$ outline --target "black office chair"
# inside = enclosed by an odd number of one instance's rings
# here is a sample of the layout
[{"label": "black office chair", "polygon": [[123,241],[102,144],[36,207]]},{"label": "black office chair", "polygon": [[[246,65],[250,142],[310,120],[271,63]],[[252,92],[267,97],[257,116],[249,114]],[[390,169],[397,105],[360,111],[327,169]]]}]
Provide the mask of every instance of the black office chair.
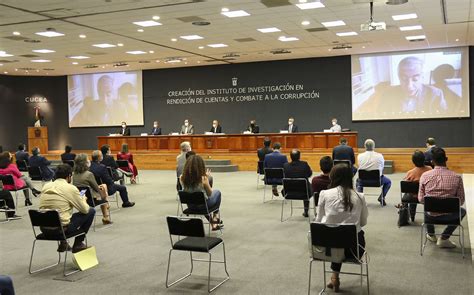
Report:
[{"label": "black office chair", "polygon": [[[425,220],[422,225],[421,230],[421,239],[420,254],[422,257],[427,242],[426,231],[426,225],[444,225],[448,226],[450,225],[457,226],[460,234],[452,234],[452,236],[458,236],[463,258],[465,258],[464,239],[464,228],[461,223],[462,219],[460,198],[455,197],[451,197],[441,198],[426,196],[424,198],[424,214]],[[458,218],[449,223],[445,222],[427,223],[426,220],[426,216],[427,212],[438,214],[459,214]]]},{"label": "black office chair", "polygon": [[[279,185],[283,185],[283,178],[285,178],[284,173],[284,169],[282,168],[264,168],[264,185],[263,203],[265,203],[266,189],[267,186]],[[273,193],[272,196],[271,200],[273,200]]]},{"label": "black office chair", "polygon": [[7,175],[0,175],[0,182],[2,182],[4,186],[5,185],[13,186],[13,188],[12,189],[8,189],[8,191],[16,193],[15,194],[15,204],[16,208],[19,208],[18,196],[18,192],[29,191],[29,189],[27,186],[19,188],[16,185],[13,175],[9,174]]},{"label": "black office chair", "polygon": [[24,160],[17,160],[16,162],[17,168],[18,166],[19,171],[24,172],[28,172],[28,166],[26,161]]},{"label": "black office chair", "polygon": [[348,160],[342,160],[334,159],[333,162],[334,167],[335,165],[342,164],[347,165],[350,169],[352,166],[352,165],[350,161]]},{"label": "black office chair", "polygon": [[67,164],[71,166],[71,168],[74,168],[75,163],[74,160],[63,160],[62,162],[65,164]]},{"label": "black office chair", "polygon": [[[32,271],[32,264],[36,242],[39,241],[56,241],[59,247],[60,242],[65,241],[67,242],[69,239],[74,238],[78,236],[85,235],[85,232],[82,230],[77,230],[71,233],[66,234],[60,220],[59,212],[55,210],[37,210],[29,209],[29,216],[31,221],[33,232],[35,238],[33,243],[29,266],[29,273],[31,274],[40,272],[51,268],[56,266],[60,264],[61,260],[61,254],[62,253],[58,252],[58,262],[54,264]],[[58,233],[54,235],[46,235],[43,233],[36,234],[36,227],[52,227],[58,229]],[[65,255],[64,260],[63,272],[63,276],[68,276],[80,271],[79,269],[66,273],[66,266],[68,251],[64,251]],[[87,243],[87,237],[86,239],[86,245]]]},{"label": "black office chair", "polygon": [[[209,230],[209,236],[211,232],[211,225],[210,220],[212,220],[212,213],[219,211],[219,207],[216,206],[212,207],[208,207],[206,199],[203,192],[194,192],[192,193],[181,191],[178,192],[180,206],[182,214],[189,216],[190,215],[195,215],[203,217],[204,216],[208,216],[209,220],[208,222]],[[187,209],[184,209],[183,204],[187,205]],[[222,229],[220,231],[222,234]]]},{"label": "black office chair", "polygon": [[43,182],[44,181],[40,167],[35,167],[29,166],[27,167],[28,171],[28,174],[30,179],[34,181],[39,181]]},{"label": "black office chair", "polygon": [[[284,201],[282,202],[281,217],[281,222],[285,221],[291,218],[293,213],[293,208],[300,209],[305,207],[293,207],[292,202],[294,200],[306,201],[310,202],[311,198],[312,198],[311,191],[309,187],[309,183],[307,179],[303,178],[283,178],[283,193]],[[283,220],[283,216],[284,206],[286,200],[290,200],[290,215],[287,219]],[[313,203],[314,207],[313,208],[316,216],[316,204]],[[308,221],[310,220],[308,213]]]},{"label": "black office chair", "polygon": [[[213,237],[206,237],[202,219],[196,218],[182,218],[171,216],[167,216],[167,222],[170,236],[171,248],[169,254],[168,264],[166,278],[166,287],[168,288],[185,279],[191,275],[193,270],[193,262],[198,261],[209,263],[208,279],[207,280],[208,290],[209,294],[231,278],[227,270],[225,248],[224,242],[221,238]],[[191,268],[189,273],[169,284],[169,274],[172,252],[175,251],[186,251],[190,253]],[[223,263],[226,277],[215,286],[212,289],[210,285],[211,271],[211,263]],[[211,250],[222,244],[223,252],[223,260],[212,260]],[[208,253],[210,259],[199,259],[193,258],[192,252]],[[177,241],[174,241],[173,236],[178,236]]]},{"label": "black office chair", "polygon": [[352,257],[346,257],[347,250],[344,250],[345,253],[344,258],[340,263],[359,265],[360,267],[360,272],[340,272],[340,274],[356,275],[360,276],[360,286],[362,292],[363,281],[363,277],[366,277],[367,283],[367,294],[370,294],[369,281],[368,256],[367,252],[361,253],[361,246],[359,243],[357,229],[355,224],[326,224],[314,222],[310,224],[310,248],[311,255],[308,286],[308,294],[311,294],[311,285],[312,263],[316,261],[320,261],[323,262],[323,288],[319,294],[325,294],[326,286],[326,273],[331,273],[334,271],[326,269],[326,262],[333,262],[334,260],[333,253],[341,249],[357,249],[355,253],[351,250]]},{"label": "black office chair", "polygon": [[[99,199],[95,199],[92,195],[91,188],[86,186],[82,187],[83,186],[75,186],[77,187],[79,191],[85,191],[85,195],[87,199],[87,203],[92,207],[95,208],[108,203],[108,201],[107,200]],[[96,231],[96,218],[97,216],[101,216],[103,217],[102,213],[98,214],[96,213],[94,216],[93,226],[93,230]],[[112,220],[110,207],[108,210],[110,220]],[[106,228],[112,226],[112,224],[111,224],[104,227],[102,228]],[[100,210],[96,210],[96,212],[103,212]]]},{"label": "black office chair", "polygon": [[264,165],[263,161],[258,161],[257,164],[257,190],[258,188],[258,187],[260,180],[262,176],[263,174],[264,176]]},{"label": "black office chair", "polygon": [[[381,180],[380,170],[363,170],[359,169],[358,172],[358,176],[361,186],[365,188],[365,187],[369,187],[380,188],[380,194],[376,195],[381,197],[381,205],[383,208],[383,203],[385,202],[383,194],[383,190]],[[364,195],[368,195],[367,193]]]},{"label": "black office chair", "polygon": [[[126,160],[116,160],[116,162],[118,166],[118,168],[125,172],[124,175],[130,178],[133,176],[133,171],[130,171],[129,166],[129,162]],[[137,176],[137,183],[138,181],[138,174]]]},{"label": "black office chair", "polygon": [[[403,198],[404,194],[410,194],[414,196],[418,195],[419,187],[419,182],[415,181],[402,181],[400,182],[401,194],[401,200],[402,204],[407,204],[410,206],[416,206],[422,203],[419,203],[417,199],[416,202],[403,202]],[[423,211],[416,211],[416,213],[423,213]]]}]

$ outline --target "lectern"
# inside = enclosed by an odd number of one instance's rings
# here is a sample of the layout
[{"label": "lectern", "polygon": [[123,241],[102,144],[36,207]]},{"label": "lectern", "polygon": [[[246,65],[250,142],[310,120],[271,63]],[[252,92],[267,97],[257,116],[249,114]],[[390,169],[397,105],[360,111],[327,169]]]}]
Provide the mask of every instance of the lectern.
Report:
[{"label": "lectern", "polygon": [[47,153],[48,151],[48,131],[47,127],[28,127],[28,147],[30,150],[30,152],[33,147],[37,147],[40,149],[41,153]]}]

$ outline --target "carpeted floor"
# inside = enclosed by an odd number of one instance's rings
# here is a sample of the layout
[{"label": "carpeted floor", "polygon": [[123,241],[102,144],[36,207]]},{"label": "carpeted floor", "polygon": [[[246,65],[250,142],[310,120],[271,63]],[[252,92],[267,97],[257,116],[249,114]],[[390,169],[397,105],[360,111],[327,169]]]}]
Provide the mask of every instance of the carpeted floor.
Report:
[{"label": "carpeted floor", "polygon": [[[61,267],[33,275],[28,275],[28,266],[33,238],[30,222],[25,207],[21,207],[19,212],[24,219],[0,225],[0,273],[12,276],[17,294],[187,294],[206,293],[207,263],[195,264],[194,275],[169,289],[165,287],[166,269],[170,244],[165,216],[176,214],[177,207],[174,171],[141,171],[139,185],[128,185],[131,199],[137,202],[136,207],[112,212],[114,223],[113,227],[88,233],[89,244],[96,246],[100,264],[95,268],[72,276],[73,282],[56,280],[61,277]],[[256,190],[256,174],[250,172],[214,173],[214,187],[222,191],[222,217],[225,223],[224,238],[227,252],[228,268],[231,279],[214,292],[218,294],[307,294],[308,268],[307,232],[309,228],[308,221],[301,216],[301,209],[297,209],[293,219],[280,223],[281,201],[262,204],[263,186]],[[428,244],[423,257],[419,255],[420,237],[420,215],[415,225],[399,228],[396,224],[398,216],[394,206],[399,200],[399,184],[402,174],[389,175],[393,183],[385,209],[379,206],[374,196],[366,196],[369,207],[369,221],[365,228],[367,247],[370,257],[370,282],[371,294],[474,294],[473,271],[468,230],[466,234],[467,256],[463,260],[459,248],[452,250],[439,249],[433,244]],[[45,265],[57,259],[55,243],[39,242],[36,253],[35,266]],[[177,253],[173,257],[171,277],[175,278],[189,270],[189,255]],[[342,294],[359,294],[359,277],[341,276]],[[312,293],[317,294],[322,286],[321,264],[315,264],[313,270],[313,282]],[[214,278],[223,278],[222,266],[218,265],[212,268]],[[215,258],[221,257],[222,250],[218,247]],[[343,266],[343,270],[359,270],[349,266]],[[39,200],[35,198],[33,207],[37,207]]]}]

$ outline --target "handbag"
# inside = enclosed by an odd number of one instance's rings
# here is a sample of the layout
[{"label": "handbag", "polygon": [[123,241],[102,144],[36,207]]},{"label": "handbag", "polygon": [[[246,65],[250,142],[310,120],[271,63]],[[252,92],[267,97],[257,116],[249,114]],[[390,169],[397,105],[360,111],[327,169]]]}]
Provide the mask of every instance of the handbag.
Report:
[{"label": "handbag", "polygon": [[309,231],[308,233],[308,241],[310,256],[310,258],[337,263],[342,263],[345,259],[345,249],[343,248],[329,248],[320,246],[316,246],[312,245],[311,237],[311,233]]},{"label": "handbag", "polygon": [[409,225],[409,212],[407,204],[402,204],[399,208],[398,212],[399,216],[397,223],[398,227],[405,226]]}]

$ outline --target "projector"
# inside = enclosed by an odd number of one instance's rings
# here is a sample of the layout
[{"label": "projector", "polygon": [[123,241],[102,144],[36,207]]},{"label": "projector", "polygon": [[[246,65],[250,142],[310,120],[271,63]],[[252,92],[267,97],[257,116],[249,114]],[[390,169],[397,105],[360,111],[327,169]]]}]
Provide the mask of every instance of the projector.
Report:
[{"label": "projector", "polygon": [[361,24],[361,31],[373,31],[386,30],[386,23],[384,22],[368,22],[370,23]]}]

